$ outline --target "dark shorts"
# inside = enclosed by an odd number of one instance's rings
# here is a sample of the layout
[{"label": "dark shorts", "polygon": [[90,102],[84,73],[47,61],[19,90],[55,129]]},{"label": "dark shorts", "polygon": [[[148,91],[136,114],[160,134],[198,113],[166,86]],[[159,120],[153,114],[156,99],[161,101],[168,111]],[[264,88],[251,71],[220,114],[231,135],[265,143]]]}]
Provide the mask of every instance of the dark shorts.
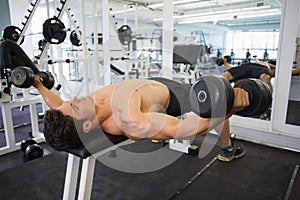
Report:
[{"label": "dark shorts", "polygon": [[150,78],[150,80],[154,80],[159,82],[167,86],[170,92],[170,101],[166,113],[172,116],[179,116],[185,114],[183,113],[191,112],[190,99],[189,101],[191,85],[189,84],[183,84],[169,79],[158,77],[154,77],[156,78]]},{"label": "dark shorts", "polygon": [[248,63],[246,64],[242,64],[242,65],[238,67],[234,67],[227,70],[235,79],[236,80],[244,79],[249,78],[254,78],[259,79],[262,74],[264,73],[269,75],[272,76],[270,70],[266,67],[258,64],[252,63]]}]

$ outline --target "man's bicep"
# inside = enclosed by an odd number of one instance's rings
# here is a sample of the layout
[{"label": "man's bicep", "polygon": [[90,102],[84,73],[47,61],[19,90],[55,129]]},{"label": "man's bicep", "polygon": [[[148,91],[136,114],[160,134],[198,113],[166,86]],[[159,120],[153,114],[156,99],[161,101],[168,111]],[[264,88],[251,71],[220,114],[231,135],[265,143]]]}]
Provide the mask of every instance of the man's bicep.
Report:
[{"label": "man's bicep", "polygon": [[113,98],[112,103],[112,109],[114,117],[118,120],[126,122],[136,121],[137,120],[142,116],[141,107],[141,97],[138,91],[135,91],[131,93],[123,93],[123,95],[116,94]]}]

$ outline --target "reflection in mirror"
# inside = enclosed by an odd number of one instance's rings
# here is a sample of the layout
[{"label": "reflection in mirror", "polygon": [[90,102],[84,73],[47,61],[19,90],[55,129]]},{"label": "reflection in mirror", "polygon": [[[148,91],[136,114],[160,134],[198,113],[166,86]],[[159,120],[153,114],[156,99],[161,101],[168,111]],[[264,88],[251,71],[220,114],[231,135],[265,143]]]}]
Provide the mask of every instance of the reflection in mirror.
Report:
[{"label": "reflection in mirror", "polygon": [[[189,8],[189,12],[194,12],[187,15],[187,5],[180,5],[180,9],[185,13],[174,17],[174,29],[184,32],[189,31],[197,43],[205,46],[209,44],[214,51],[210,51],[209,58],[215,61],[216,74],[220,75],[229,68],[220,60],[225,56],[230,56],[231,58],[229,63],[232,68],[239,67],[243,72],[243,66],[262,61],[276,65],[279,40],[281,9],[281,2],[276,1],[266,1],[263,3],[256,1],[249,2],[238,6],[233,4],[229,5],[231,1],[222,1],[222,7],[220,8],[211,1],[194,2]],[[212,74],[213,72],[206,62],[199,58],[199,70],[201,75]],[[265,120],[270,120],[271,110],[269,109],[261,116],[254,117]],[[259,78],[258,74],[254,77],[250,75],[242,78]],[[270,86],[275,82],[272,76]],[[173,6],[175,11],[178,5]],[[266,68],[263,64],[261,68]],[[203,4],[209,3],[208,6]],[[271,76],[274,73],[270,72]],[[189,15],[193,17],[188,18]],[[189,23],[191,26],[187,26]]]},{"label": "reflection in mirror", "polygon": [[298,18],[298,30],[297,35],[295,39],[295,47],[294,52],[295,50],[294,59],[292,63],[291,62],[292,70],[291,83],[290,88],[288,104],[287,112],[286,123],[289,124],[300,126],[300,23]]}]

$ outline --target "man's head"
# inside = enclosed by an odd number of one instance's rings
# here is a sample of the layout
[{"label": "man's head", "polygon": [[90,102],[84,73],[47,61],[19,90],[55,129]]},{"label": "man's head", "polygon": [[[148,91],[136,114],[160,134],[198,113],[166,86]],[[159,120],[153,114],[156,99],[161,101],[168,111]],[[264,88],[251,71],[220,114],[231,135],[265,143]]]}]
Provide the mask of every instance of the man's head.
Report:
[{"label": "man's head", "polygon": [[69,116],[65,116],[60,110],[48,110],[45,115],[44,118],[44,135],[47,143],[48,143],[53,147],[58,150],[65,150],[75,148],[81,145],[82,143],[80,138],[79,135],[82,130],[78,129],[73,118]]},{"label": "man's head", "polygon": [[88,96],[86,97],[80,97],[82,98],[73,97],[72,100],[65,102],[59,107],[56,109],[61,111],[63,115],[72,117],[75,121],[80,121],[81,123],[80,125],[85,133],[87,133],[98,126],[99,125],[97,120],[95,106],[94,102],[92,97]]}]

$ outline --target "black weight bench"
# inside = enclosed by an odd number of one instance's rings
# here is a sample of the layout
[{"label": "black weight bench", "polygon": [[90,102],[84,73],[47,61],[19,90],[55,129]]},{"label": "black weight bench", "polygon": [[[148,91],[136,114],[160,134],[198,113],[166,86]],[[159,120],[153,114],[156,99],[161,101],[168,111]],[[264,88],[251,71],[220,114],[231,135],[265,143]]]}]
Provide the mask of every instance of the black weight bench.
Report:
[{"label": "black weight bench", "polygon": [[108,134],[100,130],[96,130],[98,131],[91,132],[81,137],[84,145],[81,146],[75,149],[71,149],[67,150],[68,154],[68,159],[65,180],[64,187],[63,200],[71,200],[75,199],[77,184],[78,175],[80,170],[80,163],[82,160],[81,174],[79,187],[78,194],[78,200],[89,200],[91,196],[92,186],[95,166],[95,162],[97,157],[113,151],[119,147],[134,143],[134,141],[129,139],[124,136],[117,136]]}]

